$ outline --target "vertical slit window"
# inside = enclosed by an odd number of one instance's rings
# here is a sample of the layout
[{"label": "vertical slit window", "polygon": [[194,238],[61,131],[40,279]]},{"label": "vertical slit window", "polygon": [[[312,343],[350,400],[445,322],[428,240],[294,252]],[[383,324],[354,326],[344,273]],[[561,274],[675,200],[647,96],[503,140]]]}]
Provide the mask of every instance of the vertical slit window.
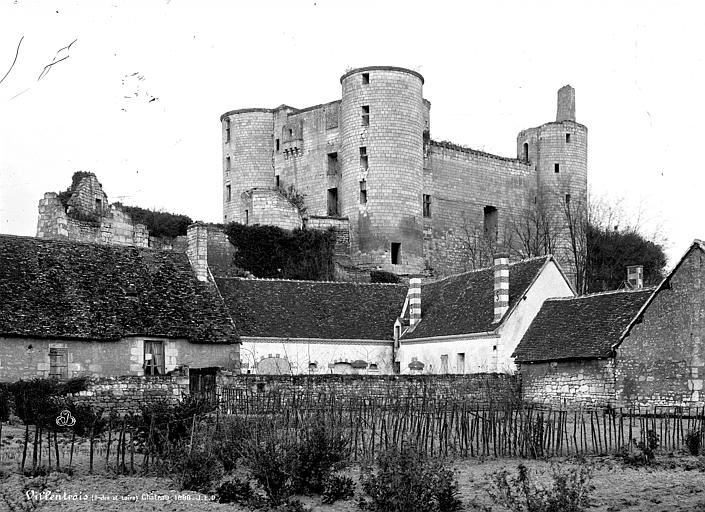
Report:
[{"label": "vertical slit window", "polygon": [[369,167],[368,156],[366,147],[360,147],[360,166],[363,171],[367,171]]},{"label": "vertical slit window", "polygon": [[397,264],[401,264],[401,243],[396,242],[392,242],[391,245],[391,263],[397,265]]},{"label": "vertical slit window", "polygon": [[370,107],[367,105],[365,105],[361,107],[362,115],[362,126],[366,127],[369,126],[370,122]]},{"label": "vertical slit window", "polygon": [[231,201],[231,185],[229,184],[227,185],[226,186],[226,201],[229,202]]},{"label": "vertical slit window", "polygon": [[431,195],[428,195],[424,194],[423,197],[423,217],[428,218],[432,217],[431,216]]},{"label": "vertical slit window", "polygon": [[225,142],[227,143],[231,141],[231,129],[230,120],[226,118],[225,123]]},{"label": "vertical slit window", "polygon": [[366,204],[367,202],[367,193],[366,182],[367,181],[364,180],[360,181],[360,204]]}]

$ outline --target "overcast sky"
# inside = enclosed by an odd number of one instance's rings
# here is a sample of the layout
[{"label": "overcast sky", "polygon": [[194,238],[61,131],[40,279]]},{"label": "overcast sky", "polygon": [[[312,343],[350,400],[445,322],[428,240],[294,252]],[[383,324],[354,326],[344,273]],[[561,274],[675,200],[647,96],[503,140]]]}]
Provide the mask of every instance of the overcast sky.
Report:
[{"label": "overcast sky", "polygon": [[0,86],[0,233],[36,235],[37,203],[45,192],[66,189],[75,170],[95,171],[111,201],[187,214],[195,220],[222,220],[220,115],[228,110],[251,107],[275,107],[283,103],[300,108],[341,98],[339,78],[347,68],[371,65],[391,65],[411,68],[425,75],[424,97],[431,102],[431,137],[506,156],[516,156],[516,135],[520,130],[555,120],[556,90],[566,83],[576,88],[576,119],[589,128],[588,176],[592,195],[624,198],[628,213],[642,211],[641,222],[646,236],[658,229],[668,237],[667,251],[672,264],[694,238],[705,237],[702,198],[705,173],[701,124],[705,118],[705,8],[701,2],[544,2],[526,1],[450,2],[284,1],[280,2],[186,1],[47,1],[3,0],[0,4],[0,79],[11,67],[20,42],[16,63]]}]

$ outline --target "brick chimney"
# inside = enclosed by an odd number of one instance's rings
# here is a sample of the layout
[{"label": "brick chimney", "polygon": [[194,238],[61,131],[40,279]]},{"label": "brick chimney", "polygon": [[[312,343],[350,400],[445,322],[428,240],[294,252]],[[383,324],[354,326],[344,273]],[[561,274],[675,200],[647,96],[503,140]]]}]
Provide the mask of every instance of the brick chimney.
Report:
[{"label": "brick chimney", "polygon": [[202,223],[197,222],[189,226],[187,232],[187,255],[193,269],[198,280],[203,281],[208,281],[208,252],[207,248],[208,236],[208,231],[207,226]]},{"label": "brick chimney", "polygon": [[509,307],[509,253],[498,253],[493,256],[494,280],[494,323],[499,323]]},{"label": "brick chimney", "polygon": [[575,90],[569,85],[565,85],[558,91],[557,106],[557,114],[556,121],[563,121],[567,120],[572,121],[576,121],[575,112]]},{"label": "brick chimney", "polygon": [[409,319],[410,327],[413,328],[421,319],[421,276],[411,276],[409,282],[409,289],[408,293],[409,301]]},{"label": "brick chimney", "polygon": [[627,283],[630,289],[634,289],[636,290],[643,289],[643,265],[631,265],[627,267]]}]

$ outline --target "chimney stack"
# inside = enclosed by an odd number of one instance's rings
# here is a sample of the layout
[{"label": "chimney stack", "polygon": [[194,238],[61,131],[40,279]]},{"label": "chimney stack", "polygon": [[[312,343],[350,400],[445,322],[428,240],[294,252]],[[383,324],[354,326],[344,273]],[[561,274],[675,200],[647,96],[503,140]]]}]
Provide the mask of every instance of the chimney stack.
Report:
[{"label": "chimney stack", "polygon": [[556,121],[576,121],[575,112],[575,90],[569,85],[565,85],[558,91],[557,112]]},{"label": "chimney stack", "polygon": [[495,254],[493,259],[494,275],[494,323],[500,322],[502,318],[509,308],[509,254],[505,252]]},{"label": "chimney stack", "polygon": [[627,283],[630,289],[638,290],[643,289],[643,265],[631,265],[627,267]]},{"label": "chimney stack", "polygon": [[196,276],[199,281],[208,281],[208,267],[207,252],[208,231],[207,226],[202,223],[198,222],[189,226],[187,232],[187,255]]},{"label": "chimney stack", "polygon": [[409,319],[410,327],[413,328],[421,319],[421,276],[411,276],[409,282],[409,289],[408,293],[409,301]]}]

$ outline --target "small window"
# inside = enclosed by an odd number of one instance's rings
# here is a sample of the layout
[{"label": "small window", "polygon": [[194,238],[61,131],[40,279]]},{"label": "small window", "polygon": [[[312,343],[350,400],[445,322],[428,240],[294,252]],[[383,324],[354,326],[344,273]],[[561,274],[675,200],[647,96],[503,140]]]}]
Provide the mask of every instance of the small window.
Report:
[{"label": "small window", "polygon": [[429,195],[424,194],[423,197],[423,217],[430,218],[431,216],[431,196]]},{"label": "small window", "polygon": [[367,202],[367,195],[366,182],[367,181],[364,180],[360,181],[360,204],[366,204]]},{"label": "small window", "polygon": [[367,105],[365,105],[361,107],[362,111],[362,126],[369,126],[370,111],[370,107]]},{"label": "small window", "polygon": [[496,207],[492,206],[485,206],[483,211],[484,219],[484,229],[485,237],[489,240],[493,242],[497,240],[498,236],[498,211]]},{"label": "small window", "polygon": [[231,185],[229,184],[227,185],[226,186],[226,201],[229,202],[231,201]]},{"label": "small window", "polygon": [[232,157],[228,156],[226,158],[226,172],[230,172],[231,170],[231,158]]},{"label": "small window", "polygon": [[458,353],[457,356],[457,369],[456,369],[458,374],[464,374],[465,372],[465,353]]},{"label": "small window", "polygon": [[570,194],[566,194],[565,197],[565,204],[568,205],[570,204],[571,196]]},{"label": "small window", "polygon": [[247,209],[245,209],[245,225],[249,225],[249,210]]},{"label": "small window", "polygon": [[144,341],[144,363],[145,375],[152,376],[165,374],[164,353],[163,341]]},{"label": "small window", "polygon": [[560,168],[559,163],[555,163],[554,166],[554,173],[558,173],[560,172]]},{"label": "small window", "polygon": [[279,175],[275,175],[275,185],[278,189],[280,186],[280,177]]},{"label": "small window", "polygon": [[528,162],[529,160],[529,144],[525,142],[523,145],[523,149],[524,153],[523,158],[525,162]]},{"label": "small window", "polygon": [[66,379],[68,376],[67,349],[65,348],[50,348],[49,353],[50,364],[49,373],[49,378],[62,379]]},{"label": "small window", "polygon": [[102,210],[102,201],[100,198],[96,198],[95,201],[95,210],[99,212],[103,211]]},{"label": "small window", "polygon": [[391,263],[397,265],[397,264],[401,264],[401,243],[396,242],[392,242],[391,245]]},{"label": "small window", "polygon": [[367,151],[367,147],[360,147],[360,167],[361,167],[363,171],[367,171],[369,167]]},{"label": "small window", "polygon": [[570,143],[571,141],[571,135],[570,133],[566,133],[565,138],[566,143]]},{"label": "small window", "polygon": [[277,152],[280,151],[280,139],[277,138],[275,141],[275,148]]},{"label": "small window", "polygon": [[338,160],[338,156],[337,152],[327,154],[327,175],[334,175],[338,174],[339,168]]},{"label": "small window", "polygon": [[338,192],[337,188],[328,189],[328,216],[338,217]]},{"label": "small window", "polygon": [[317,363],[315,362],[310,362],[308,365],[309,372],[311,373],[315,373],[318,367]]},{"label": "small window", "polygon": [[292,138],[293,138],[293,129],[289,129],[289,137]]},{"label": "small window", "polygon": [[228,118],[225,122],[225,143],[230,142],[231,138],[231,130],[230,121]]},{"label": "small window", "polygon": [[362,84],[365,85],[369,84],[370,80],[370,76],[369,73],[362,73]]}]

